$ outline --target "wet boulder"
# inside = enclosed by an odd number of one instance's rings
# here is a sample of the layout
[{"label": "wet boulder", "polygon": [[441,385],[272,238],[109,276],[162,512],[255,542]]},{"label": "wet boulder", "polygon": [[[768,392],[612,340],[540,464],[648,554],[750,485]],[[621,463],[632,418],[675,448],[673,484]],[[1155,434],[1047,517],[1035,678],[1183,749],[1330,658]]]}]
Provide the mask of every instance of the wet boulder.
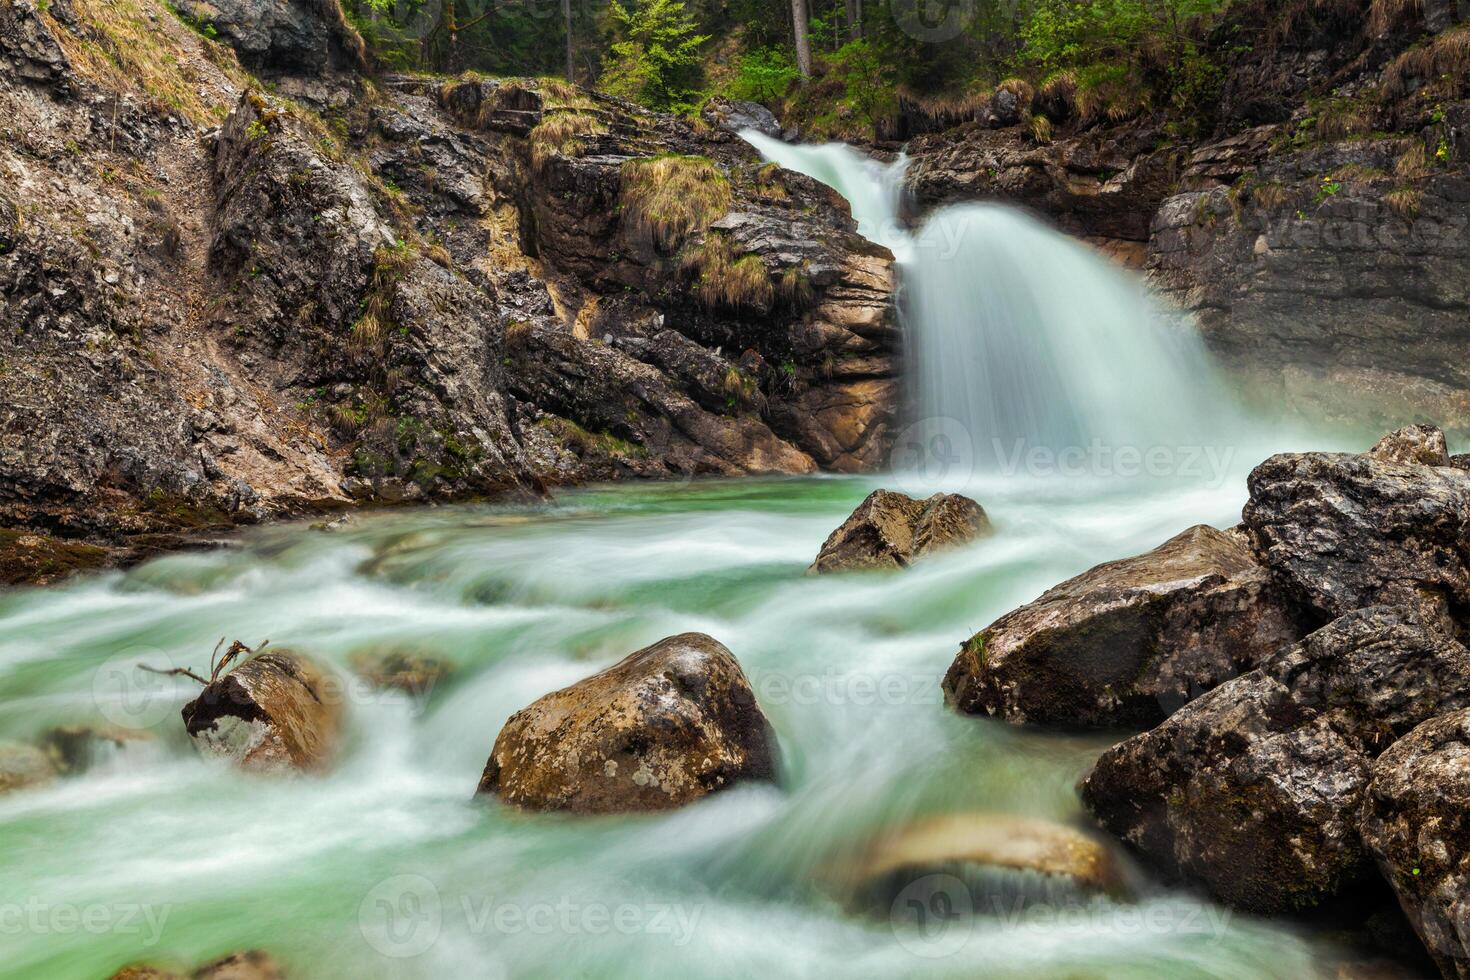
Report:
[{"label": "wet boulder", "polygon": [[1450,465],[1441,433],[1426,426],[1394,432],[1367,454],[1301,453],[1276,455],[1258,466],[1249,477],[1250,498],[1242,518],[1258,553],[1293,599],[1323,621],[1362,607],[1382,603],[1410,603],[1432,614],[1448,613],[1464,623],[1470,610],[1470,472]]},{"label": "wet boulder", "polygon": [[545,696],[510,717],[497,737],[478,788],[480,794],[496,794],[505,802],[529,809],[597,813],[674,808],[745,780],[773,780],[777,765],[777,742],[735,657],[726,647],[705,634],[688,633],[669,637],[576,684]]},{"label": "wet boulder", "polygon": [[808,570],[809,574],[866,569],[895,569],[905,567],[926,554],[963,544],[990,531],[990,523],[983,509],[973,500],[957,494],[936,494],[922,501],[894,491],[878,490],[870,494],[848,518],[827,538],[815,560]]},{"label": "wet boulder", "polygon": [[1458,710],[1425,722],[1385,751],[1373,765],[1362,813],[1361,834],[1365,845],[1393,890],[1420,939],[1446,977],[1470,977],[1470,710]]},{"label": "wet boulder", "polygon": [[990,714],[1011,722],[1073,727],[1144,727],[1158,723],[1189,700],[1289,647],[1302,633],[1293,615],[1275,599],[1269,573],[1257,562],[1242,534],[1199,524],[1145,554],[1100,565],[1047,591],[1040,598],[1003,616],[965,643],[943,681],[946,699],[961,712]]},{"label": "wet boulder", "polygon": [[185,706],[182,712],[187,731],[203,755],[230,760],[244,769],[264,772],[320,770],[332,762],[340,745],[344,724],[343,692],[332,676],[306,656],[285,650],[260,653],[209,683],[196,699]]},{"label": "wet boulder", "polygon": [[1005,914],[1028,904],[1066,904],[1098,895],[1123,896],[1127,890],[1122,867],[1106,845],[1087,833],[1042,819],[991,813],[960,813],[925,818],[881,836],[851,868],[844,871],[842,885],[853,905],[886,914],[898,899],[929,876],[949,875],[963,882],[972,912]]},{"label": "wet boulder", "polygon": [[21,743],[9,742],[0,742],[0,795],[20,790],[42,786],[54,780],[58,774],[48,755],[36,747]]},{"label": "wet boulder", "polygon": [[1081,786],[1083,800],[1101,824],[1169,877],[1200,884],[1225,903],[1256,913],[1298,912],[1350,892],[1373,877],[1358,831],[1359,816],[1373,762],[1390,744],[1428,718],[1470,704],[1470,650],[1409,607],[1374,607],[1350,613],[1308,636],[1291,651],[1189,703],[1152,731],[1133,737],[1104,752]]}]

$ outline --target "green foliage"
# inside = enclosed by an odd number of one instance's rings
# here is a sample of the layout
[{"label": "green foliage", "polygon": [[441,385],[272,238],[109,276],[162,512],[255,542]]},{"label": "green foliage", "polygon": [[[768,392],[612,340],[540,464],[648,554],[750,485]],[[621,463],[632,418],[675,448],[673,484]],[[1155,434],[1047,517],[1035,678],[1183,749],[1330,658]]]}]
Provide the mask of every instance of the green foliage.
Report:
[{"label": "green foliage", "polygon": [[767,47],[745,52],[738,57],[735,76],[726,87],[723,94],[732,99],[760,101],[770,101],[781,97],[800,76],[793,58],[789,52],[781,48]]},{"label": "green foliage", "polygon": [[697,24],[681,0],[644,0],[631,8],[619,0],[614,0],[612,11],[620,39],[612,43],[601,83],[607,92],[634,100],[651,108],[665,110],[687,110],[695,104],[699,70],[699,49],[710,37],[697,32]]}]

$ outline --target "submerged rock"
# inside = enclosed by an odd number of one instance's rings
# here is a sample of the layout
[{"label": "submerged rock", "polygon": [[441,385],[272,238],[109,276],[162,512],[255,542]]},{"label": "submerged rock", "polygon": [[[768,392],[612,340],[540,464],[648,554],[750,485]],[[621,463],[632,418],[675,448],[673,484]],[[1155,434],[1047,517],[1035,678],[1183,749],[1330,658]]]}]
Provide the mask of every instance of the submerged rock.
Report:
[{"label": "submerged rock", "polygon": [[1106,846],[1090,835],[1046,820],[991,813],[964,813],[925,818],[882,837],[846,876],[845,886],[855,904],[883,912],[917,882],[931,875],[953,875],[966,884],[973,912],[1007,914],[1019,906],[1034,903],[1061,904],[1098,894],[1121,895],[1126,891],[1122,869]]},{"label": "submerged rock", "polygon": [[511,716],[497,737],[477,790],[521,807],[592,813],[665,809],[681,805],[744,780],[773,780],[777,770],[776,740],[734,655],[718,641],[699,632],[672,636],[636,652],[610,668],[542,698]]},{"label": "submerged rock", "polygon": [[41,742],[43,749],[59,772],[70,775],[84,772],[125,750],[129,745],[152,741],[152,735],[145,730],[124,729],[113,726],[92,726],[74,725],[52,728],[43,735]]},{"label": "submerged rock", "polygon": [[339,746],[344,722],[343,699],[326,672],[307,657],[283,649],[258,654],[208,685],[182,712],[187,730],[201,752],[208,756],[227,759],[243,768],[256,771],[317,770],[330,764]]},{"label": "submerged rock", "polygon": [[138,964],[126,966],[114,974],[109,980],[185,980],[186,975],[190,980],[285,980],[285,974],[269,954],[258,950],[249,950],[232,954],[203,965],[188,973],[149,964]]},{"label": "submerged rock", "polygon": [[40,786],[53,781],[58,774],[47,754],[32,746],[21,743],[3,742],[0,746],[0,795],[19,790]]},{"label": "submerged rock", "polygon": [[707,101],[701,111],[701,118],[710,124],[733,133],[754,130],[773,137],[779,137],[781,132],[780,123],[770,109],[758,102],[713,97]]},{"label": "submerged rock", "polygon": [[1420,939],[1446,977],[1470,977],[1470,710],[1459,710],[1425,722],[1388,749],[1374,764],[1362,812],[1361,832],[1364,843],[1393,890]]},{"label": "submerged rock", "polygon": [[416,697],[427,697],[437,684],[453,672],[453,664],[446,659],[429,654],[421,654],[411,649],[362,649],[349,658],[354,671],[376,687],[401,691]]},{"label": "submerged rock", "polygon": [[1307,637],[1291,651],[1193,701],[1150,732],[1138,735],[1105,752],[1081,785],[1084,802],[1103,825],[1171,877],[1199,883],[1224,902],[1256,913],[1303,910],[1344,894],[1371,878],[1371,867],[1358,834],[1359,815],[1373,760],[1390,744],[1424,720],[1470,704],[1470,651],[1408,607],[1375,607],[1350,613]]},{"label": "submerged rock", "polygon": [[1147,554],[1100,565],[1047,591],[1037,600],[1002,617],[965,643],[943,681],[947,701],[963,712],[992,714],[1011,722],[1078,727],[1144,726],[1156,723],[1193,698],[1284,649],[1302,635],[1293,617],[1272,595],[1270,575],[1254,558],[1242,534],[1200,525],[1185,531]]},{"label": "submerged rock", "polygon": [[[1470,611],[1470,472],[1448,465],[1442,433],[1427,427],[1415,427],[1392,434],[1367,454],[1308,453],[1275,455],[1257,467],[1249,477],[1250,498],[1242,517],[1258,553],[1293,598],[1323,620],[1378,603],[1408,603],[1437,616],[1447,611],[1463,622]],[[1407,461],[1429,459],[1440,465]]]},{"label": "submerged rock", "polygon": [[922,501],[889,490],[876,490],[828,537],[808,572],[817,573],[863,569],[892,569],[905,567],[926,554],[965,543],[990,531],[990,523],[983,509],[973,500],[957,494],[936,494]]}]

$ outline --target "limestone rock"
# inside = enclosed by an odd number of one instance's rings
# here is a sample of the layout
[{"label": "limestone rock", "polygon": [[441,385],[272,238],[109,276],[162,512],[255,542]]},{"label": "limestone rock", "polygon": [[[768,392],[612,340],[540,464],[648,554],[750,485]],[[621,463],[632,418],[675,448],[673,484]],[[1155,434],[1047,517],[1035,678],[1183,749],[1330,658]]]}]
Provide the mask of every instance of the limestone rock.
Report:
[{"label": "limestone rock", "polygon": [[821,573],[867,569],[894,569],[906,567],[926,554],[963,544],[990,531],[990,523],[983,509],[972,500],[957,494],[936,494],[922,501],[893,491],[876,490],[826,539],[808,573]]},{"label": "limestone rock", "polygon": [[991,714],[1013,722],[1075,727],[1147,726],[1163,719],[1186,702],[1291,645],[1302,633],[1293,615],[1275,599],[1269,574],[1256,560],[1241,533],[1199,525],[1180,534],[1149,553],[1100,565],[1047,591],[1039,599],[1005,615],[965,643],[943,681],[947,700],[962,712]]},{"label": "limestone rock", "polygon": [[3,742],[0,746],[0,795],[49,783],[57,777],[57,772],[49,757],[41,750],[23,743]]},{"label": "limestone rock", "polygon": [[1425,722],[1390,747],[1374,762],[1362,812],[1362,838],[1419,936],[1445,977],[1470,977],[1470,946],[1467,942],[1470,920],[1470,710],[1457,710]]},{"label": "limestone rock", "polygon": [[530,809],[597,813],[667,809],[682,805],[745,780],[771,780],[777,772],[776,740],[734,655],[720,643],[705,634],[687,633],[670,637],[636,652],[614,666],[566,688],[547,695],[512,716],[497,737],[477,792],[497,795],[505,802]]},{"label": "limestone rock", "polygon": [[1358,822],[1373,762],[1385,748],[1425,720],[1470,704],[1470,650],[1407,607],[1374,607],[1350,613],[1307,637],[1287,654],[1221,686],[1185,706],[1152,731],[1133,737],[1105,752],[1082,784],[1083,801],[1105,827],[1170,877],[1200,884],[1229,905],[1260,913],[1303,911],[1370,881],[1372,869],[1359,836]]}]

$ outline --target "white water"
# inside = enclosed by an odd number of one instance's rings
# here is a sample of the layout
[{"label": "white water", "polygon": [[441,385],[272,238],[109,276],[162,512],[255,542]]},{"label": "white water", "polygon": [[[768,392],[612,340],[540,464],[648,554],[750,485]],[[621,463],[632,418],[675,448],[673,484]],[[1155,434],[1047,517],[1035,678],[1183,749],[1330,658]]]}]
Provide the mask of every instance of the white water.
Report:
[{"label": "white water", "polygon": [[[881,480],[837,477],[590,488],[543,507],[400,510],[328,534],[297,525],[258,529],[236,549],[173,555],[125,573],[0,595],[0,740],[30,740],[50,725],[104,722],[151,732],[156,742],[102,770],[0,800],[0,977],[98,980],[130,960],[187,965],[245,947],[269,948],[295,978],[806,977],[1305,978],[1334,975],[1337,949],[1281,925],[1235,916],[1192,895],[1143,883],[1136,903],[1098,902],[1050,921],[964,918],[932,934],[881,908],[854,912],[829,880],[888,829],[927,813],[1006,813],[1085,825],[1073,786],[1108,740],[1024,731],[945,710],[938,685],[960,642],[1000,614],[1093,563],[1146,549],[1195,521],[1232,524],[1244,499],[1244,471],[1266,448],[1230,453],[1195,475],[1094,472],[1067,479],[982,473],[965,484],[994,520],[994,536],[894,575],[806,576],[803,571],[831,529]],[[510,811],[471,796],[497,731],[513,711],[664,636],[689,629],[710,632],[736,652],[781,742],[781,785],[737,787],[674,813],[578,820]],[[177,711],[198,690],[186,680],[139,673],[137,663],[202,667],[220,634],[305,650],[348,677],[354,653],[390,645],[446,656],[458,669],[422,703],[349,686],[352,738],[342,765],[324,777],[270,782],[201,761],[183,735]],[[866,232],[903,250],[913,241],[896,226],[897,170],[862,164],[834,148],[790,151],[853,200]],[[1005,216],[1018,244],[1031,235],[1048,268],[1093,267],[1070,243]],[[953,285],[979,303],[994,265],[952,263]],[[1098,412],[1108,428],[1133,416],[1064,389],[1072,414]],[[925,317],[920,332],[972,334],[987,322]],[[904,271],[911,295],[941,271],[909,253]],[[999,425],[980,400],[952,408],[972,425]],[[967,384],[989,384],[989,363],[956,363]],[[1176,391],[1160,416],[1172,422],[1198,395]],[[1012,369],[1037,370],[1047,360],[1033,350]],[[1080,327],[1030,324],[1050,337]],[[1207,425],[1191,438],[1216,439],[1221,429]]]},{"label": "white water", "polygon": [[899,221],[905,160],[884,166],[841,144],[793,145],[750,131],[744,137],[769,159],[829,184],[847,198],[863,235],[890,248],[898,259],[914,428],[910,432],[922,445],[939,436],[982,469],[1012,469],[1033,450],[1093,457],[1123,451],[1144,455],[1200,445],[1207,433],[1218,444],[1235,442],[1241,432],[1239,416],[1190,323],[1165,316],[1134,278],[1088,248],[1008,206],[981,203],[942,208],[911,234]]}]

